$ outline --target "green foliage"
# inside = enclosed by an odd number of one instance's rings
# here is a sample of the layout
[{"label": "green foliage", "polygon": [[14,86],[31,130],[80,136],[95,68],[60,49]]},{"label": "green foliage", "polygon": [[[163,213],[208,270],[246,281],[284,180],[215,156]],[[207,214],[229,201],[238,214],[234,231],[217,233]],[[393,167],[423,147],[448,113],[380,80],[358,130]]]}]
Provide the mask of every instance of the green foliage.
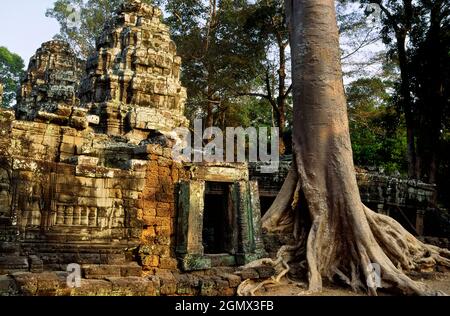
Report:
[{"label": "green foliage", "polygon": [[23,73],[24,65],[23,59],[18,55],[9,51],[6,47],[0,47],[0,83],[2,83],[4,87],[3,102],[0,106],[5,107],[11,107],[13,103],[16,98],[16,94],[20,86],[20,80]]},{"label": "green foliage", "polygon": [[390,105],[392,102],[391,94],[392,90],[390,81],[383,81],[379,78],[362,78],[350,84],[347,88],[347,94],[349,109],[349,116],[351,136],[353,148],[355,164],[361,166],[375,166],[384,168],[387,173],[392,173],[397,171],[403,173],[406,167],[406,139],[405,128],[394,107]]},{"label": "green foliage", "polygon": [[378,8],[382,28],[380,33],[384,42],[388,49],[387,57],[399,66],[401,78],[398,83],[396,89],[395,101],[398,111],[405,117],[408,133],[408,158],[409,162],[408,171],[410,177],[434,183],[438,177],[440,160],[440,150],[442,143],[442,134],[449,126],[445,124],[450,102],[449,83],[450,17],[450,2],[445,0],[420,0],[416,1],[406,0],[359,0],[364,5],[371,5]]},{"label": "green foliage", "polygon": [[240,98],[237,104],[233,104],[227,108],[225,113],[226,119],[222,127],[237,127],[241,126],[245,128],[253,126],[262,127],[269,127],[273,124],[271,120],[272,110],[269,104],[264,100],[252,97],[244,97]]},{"label": "green foliage", "polygon": [[168,2],[165,9],[168,14],[166,22],[171,28],[172,37],[177,44],[178,52],[183,61],[183,71],[182,80],[188,91],[187,115],[191,120],[195,118],[204,118],[208,115],[208,111],[212,111],[216,123],[224,122],[224,113],[229,112],[231,107],[237,105],[235,98],[242,92],[249,90],[249,86],[253,85],[259,62],[263,58],[265,51],[260,39],[246,29],[245,25],[253,9],[244,1],[223,0],[218,2],[173,0]]},{"label": "green foliage", "polygon": [[[52,8],[47,9],[46,16],[56,19],[60,25],[60,32],[55,38],[64,40],[70,44],[74,51],[78,53],[82,58],[86,59],[92,52],[95,48],[95,42],[97,38],[101,33],[105,24],[113,15],[123,1],[124,0],[56,0]],[[153,0],[144,0],[142,2],[153,3]]]}]

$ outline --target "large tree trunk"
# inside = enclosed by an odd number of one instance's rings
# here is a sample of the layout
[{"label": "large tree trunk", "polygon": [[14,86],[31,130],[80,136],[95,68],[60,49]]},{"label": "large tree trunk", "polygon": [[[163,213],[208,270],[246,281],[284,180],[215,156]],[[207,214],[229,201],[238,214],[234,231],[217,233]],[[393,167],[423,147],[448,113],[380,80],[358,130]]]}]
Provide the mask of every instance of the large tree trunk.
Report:
[{"label": "large tree trunk", "polygon": [[285,52],[286,48],[280,36],[277,41],[279,49],[279,53],[280,65],[278,71],[279,80],[278,95],[277,101],[276,101],[278,109],[278,124],[280,131],[280,155],[285,154],[286,150],[286,146],[284,140],[286,129],[286,105],[285,107],[286,99],[286,56]]},{"label": "large tree trunk", "polygon": [[416,126],[413,113],[412,112],[412,102],[410,92],[410,75],[406,52],[406,34],[400,34],[398,30],[396,33],[397,43],[397,48],[399,59],[399,63],[401,75],[401,82],[400,91],[401,105],[405,113],[405,120],[407,131],[407,147],[408,169],[408,176],[412,179],[418,178],[418,168],[417,164],[421,164],[416,161]]},{"label": "large tree trunk", "polygon": [[[376,287],[369,287],[366,281],[372,278],[373,264],[379,264],[384,287],[395,287],[407,294],[432,294],[423,285],[408,278],[403,272],[415,269],[428,269],[439,263],[450,267],[450,260],[445,258],[450,252],[423,244],[391,218],[374,212],[365,207],[361,201],[354,168],[340,60],[339,37],[333,0],[286,0],[288,18],[291,33],[294,109],[294,140],[295,164],[276,202],[263,219],[263,227],[269,231],[278,231],[280,225],[293,228],[297,243],[296,247],[285,247],[281,250],[277,261],[263,260],[258,263],[281,265],[280,276],[287,275],[290,259],[294,264],[305,260],[308,272],[309,291],[321,291],[323,277],[334,281],[337,276],[354,289],[363,288],[368,290],[370,294],[376,294]],[[242,294],[254,293],[254,289],[247,282],[238,290]],[[288,210],[293,200],[293,211]],[[277,278],[270,282],[281,280]]]},{"label": "large tree trunk", "polygon": [[441,23],[444,17],[443,10],[443,0],[436,0],[431,9],[430,16],[430,27],[428,31],[427,38],[421,49],[429,56],[421,66],[423,73],[421,81],[422,96],[423,100],[419,113],[422,123],[419,127],[418,138],[417,158],[422,161],[419,171],[419,179],[431,183],[436,183],[437,171],[439,163],[438,157],[438,153],[441,147],[441,132],[444,113],[447,100],[444,95],[445,77],[444,73],[445,69],[444,60],[448,52],[443,46],[441,42],[443,37]]}]

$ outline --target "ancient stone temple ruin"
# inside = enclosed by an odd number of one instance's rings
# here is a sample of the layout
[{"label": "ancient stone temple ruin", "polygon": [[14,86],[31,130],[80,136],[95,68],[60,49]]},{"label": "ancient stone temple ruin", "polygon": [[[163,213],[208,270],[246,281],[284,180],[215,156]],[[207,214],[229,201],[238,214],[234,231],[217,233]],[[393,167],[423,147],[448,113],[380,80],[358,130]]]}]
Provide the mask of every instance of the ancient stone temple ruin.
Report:
[{"label": "ancient stone temple ruin", "polygon": [[70,116],[70,108],[79,106],[79,101],[77,94],[79,84],[84,68],[83,62],[77,58],[68,44],[62,41],[53,40],[45,43],[38,49],[36,53],[31,59],[17,99],[18,105],[16,111],[17,118],[24,120],[32,120],[36,119],[44,121],[57,118],[51,114],[59,111],[62,117],[66,117]]},{"label": "ancient stone temple ruin", "polygon": [[[85,62],[79,61],[67,43],[56,41],[45,42],[32,57],[18,97],[15,111],[0,109],[0,295],[234,295],[242,280],[266,278],[274,274],[273,268],[263,267],[242,270],[237,267],[272,253],[270,241],[265,245],[261,228],[261,216],[273,200],[281,186],[290,162],[284,162],[278,174],[262,174],[258,165],[217,163],[181,163],[173,159],[172,148],[177,138],[175,128],[190,125],[184,116],[186,92],[180,81],[181,60],[167,28],[161,21],[161,11],[138,0],[126,0],[98,39],[96,52]],[[363,198],[372,204],[404,207],[417,196],[422,196],[423,210],[432,198],[433,188],[420,185],[415,191],[392,182],[388,193],[382,178],[377,182],[360,175],[361,183],[366,183]],[[79,265],[83,279],[81,288],[67,286],[67,266]]]},{"label": "ancient stone temple ruin", "polygon": [[[186,93],[180,82],[181,59],[177,55],[167,27],[162,23],[160,10],[136,0],[126,0],[97,42],[97,51],[83,66],[68,45],[58,40],[44,43],[32,58],[17,101],[16,111],[0,110],[0,264],[0,274],[10,274],[0,278],[0,288],[10,294],[82,295],[91,294],[133,294],[138,295],[213,294],[232,295],[243,277],[234,273],[235,267],[266,255],[262,241],[257,181],[250,181],[247,165],[221,164],[183,164],[172,160],[172,147],[177,137],[172,131],[189,123],[183,115]],[[72,289],[65,284],[66,272],[41,273],[45,271],[65,271],[69,264],[80,265],[83,278],[83,287]],[[272,272],[262,270],[251,277],[264,277]]]},{"label": "ancient stone temple ruin", "polygon": [[161,22],[161,10],[143,5],[138,2],[129,2],[124,4],[119,14],[105,28],[102,35],[97,43],[98,52],[87,61],[87,75],[82,82],[80,94],[84,105],[101,118],[100,125],[100,130],[111,135],[123,135],[131,132],[138,138],[146,139],[151,131],[170,132],[176,127],[189,125],[184,115],[184,106],[186,98],[186,89],[180,84],[181,58],[176,53],[176,48],[174,43],[170,38],[168,27]]}]

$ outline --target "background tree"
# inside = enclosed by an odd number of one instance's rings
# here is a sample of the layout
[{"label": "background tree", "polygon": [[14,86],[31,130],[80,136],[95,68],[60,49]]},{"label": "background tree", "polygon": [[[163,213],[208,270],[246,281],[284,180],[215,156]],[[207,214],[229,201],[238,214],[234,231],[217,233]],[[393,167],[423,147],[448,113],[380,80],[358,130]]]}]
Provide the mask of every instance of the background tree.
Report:
[{"label": "background tree", "polygon": [[22,58],[18,55],[9,51],[6,47],[0,47],[0,81],[3,85],[3,100],[0,106],[5,107],[11,107],[15,101],[17,92],[20,86],[20,79],[23,74],[24,68],[24,62]]},{"label": "background tree", "polygon": [[[286,0],[286,8],[291,35],[292,67],[294,107],[294,128],[293,139],[295,155],[295,163],[278,197],[263,219],[263,227],[269,231],[279,230],[281,225],[285,229],[290,229],[296,240],[296,246],[284,246],[278,254],[278,260],[264,259],[253,264],[270,263],[279,268],[279,276],[268,281],[274,283],[289,272],[292,265],[306,266],[310,291],[322,290],[323,277],[333,280],[339,279],[355,289],[362,288],[375,295],[378,290],[367,281],[373,278],[372,262],[378,264],[381,269],[382,286],[399,289],[406,294],[429,294],[434,293],[405,275],[406,271],[428,269],[438,265],[450,266],[450,251],[423,244],[391,218],[371,211],[361,203],[354,168],[340,58],[339,38],[334,0]],[[254,288],[249,280],[239,287],[239,294],[251,293],[261,285]]]},{"label": "background tree", "polygon": [[261,41],[265,47],[265,51],[264,58],[260,60],[260,65],[256,76],[259,84],[251,87],[253,91],[248,91],[242,94],[264,99],[267,101],[272,109],[274,120],[274,125],[279,126],[281,138],[280,141],[280,154],[284,154],[287,151],[283,139],[286,134],[286,130],[290,124],[287,117],[289,110],[292,112],[291,94],[292,86],[287,74],[287,69],[289,65],[289,38],[286,26],[284,7],[283,0],[261,0],[254,3],[253,8],[253,12],[246,23],[246,28],[257,38]]},{"label": "background tree", "polygon": [[383,77],[373,77],[369,78],[361,78],[349,84],[346,89],[349,112],[350,133],[352,142],[354,161],[357,166],[362,167],[380,167],[388,174],[399,175],[407,172],[406,155],[406,134],[403,121],[397,114],[395,107],[393,105],[393,98],[392,94],[394,83],[388,80],[383,80]]},{"label": "background tree", "polygon": [[382,25],[376,15],[359,3],[350,2],[345,0],[336,1],[336,9],[340,38],[341,52],[342,56],[341,60],[343,67],[345,83],[347,83],[362,77],[379,76],[383,76],[382,68],[385,58],[386,50],[381,40],[381,31]]},{"label": "background tree", "polygon": [[165,10],[168,14],[166,21],[172,29],[172,37],[177,44],[178,52],[183,61],[183,84],[188,88],[188,119],[203,118],[205,127],[210,127],[214,125],[221,126],[227,121],[227,116],[233,108],[239,106],[238,96],[239,92],[248,90],[254,81],[254,75],[264,52],[264,47],[259,39],[245,29],[245,24],[251,13],[251,8],[246,1],[216,0],[206,1],[198,0],[187,1],[175,0],[167,3]]},{"label": "background tree", "polygon": [[414,99],[413,103],[416,115],[416,159],[415,170],[417,178],[435,184],[437,180],[439,166],[441,162],[443,135],[444,130],[448,128],[445,117],[450,105],[450,2],[438,0],[436,1],[421,1],[421,7],[418,8],[417,21],[413,26],[410,38],[411,82],[411,89]]},{"label": "background tree", "polygon": [[418,1],[406,0],[361,0],[362,3],[376,4],[380,9],[381,16],[383,41],[390,49],[390,56],[398,62],[401,78],[398,88],[397,104],[400,111],[404,116],[407,130],[408,168],[408,173],[411,178],[416,178],[435,183],[438,164],[436,150],[441,147],[439,145],[442,134],[443,112],[448,103],[448,97],[445,101],[445,69],[448,69],[449,57],[445,38],[448,38],[449,27],[450,5],[448,1],[440,0],[433,1],[425,0]]}]

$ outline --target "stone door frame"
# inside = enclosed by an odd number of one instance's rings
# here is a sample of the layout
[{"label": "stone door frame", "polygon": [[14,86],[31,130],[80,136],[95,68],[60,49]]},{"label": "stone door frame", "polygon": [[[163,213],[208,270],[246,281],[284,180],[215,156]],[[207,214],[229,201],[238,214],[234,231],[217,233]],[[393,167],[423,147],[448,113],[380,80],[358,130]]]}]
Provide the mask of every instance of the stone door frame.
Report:
[{"label": "stone door frame", "polygon": [[[181,182],[178,199],[178,210],[177,241],[176,252],[184,271],[204,270],[214,266],[243,265],[265,256],[264,245],[262,239],[261,218],[258,183],[241,177],[240,169],[231,170],[227,167],[227,172],[221,173],[221,168],[208,167],[200,172],[201,178]],[[236,216],[233,222],[237,224],[237,228],[238,241],[236,246],[237,252],[220,258],[204,253],[203,238],[204,202],[207,182],[220,182],[229,184]]]}]

